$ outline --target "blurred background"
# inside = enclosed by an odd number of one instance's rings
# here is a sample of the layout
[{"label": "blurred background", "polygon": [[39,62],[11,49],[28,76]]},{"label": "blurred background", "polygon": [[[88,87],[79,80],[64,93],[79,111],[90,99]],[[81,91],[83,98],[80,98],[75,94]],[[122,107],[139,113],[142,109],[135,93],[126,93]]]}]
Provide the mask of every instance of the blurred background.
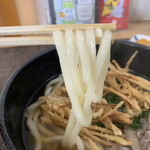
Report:
[{"label": "blurred background", "polygon": [[[69,14],[66,15],[72,15],[72,21],[73,19],[73,13],[78,14],[75,13],[79,13],[81,21],[82,19],[82,13],[86,13],[83,15],[88,15],[86,23],[89,21],[89,23],[94,22],[96,21],[88,18],[97,16],[96,20],[98,23],[98,18],[104,6],[101,1],[109,3],[106,5],[113,5],[113,2],[119,2],[119,0],[67,0],[1,0],[0,3],[0,26],[22,25],[43,24],[49,24],[54,23],[54,20],[52,20],[56,14],[64,11]],[[133,21],[150,20],[150,11],[149,7],[150,5],[150,1],[148,0],[130,0],[130,4],[128,0],[120,0],[120,4],[121,6],[117,7],[116,12],[123,11],[123,9],[129,7],[129,21]],[[79,9],[75,12],[71,11],[71,9]],[[70,14],[66,11],[68,6],[68,11],[70,10]],[[74,3],[78,3],[77,6],[73,6],[75,5]],[[64,14],[62,12],[61,17],[66,14]],[[111,6],[108,7],[111,9]],[[90,15],[94,15],[92,17]],[[73,3],[71,6],[72,1]],[[63,6],[58,6],[61,5]],[[89,7],[87,6],[90,5]],[[93,11],[96,10],[95,12]],[[121,9],[122,6],[122,10]]]},{"label": "blurred background", "polygon": [[100,23],[98,22],[105,23],[112,22],[117,24],[117,30],[133,29],[133,33],[136,25],[137,30],[141,27],[143,32],[148,35],[147,30],[150,29],[150,10],[149,8],[150,4],[150,0],[0,0],[0,26],[7,26],[30,25],[34,25],[57,24],[70,24],[79,23],[77,24],[84,23]]}]

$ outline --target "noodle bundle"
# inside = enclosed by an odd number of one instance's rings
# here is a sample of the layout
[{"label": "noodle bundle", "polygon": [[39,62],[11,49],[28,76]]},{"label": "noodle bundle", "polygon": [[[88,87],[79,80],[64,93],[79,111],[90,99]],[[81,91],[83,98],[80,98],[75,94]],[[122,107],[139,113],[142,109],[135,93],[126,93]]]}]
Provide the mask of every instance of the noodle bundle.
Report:
[{"label": "noodle bundle", "polygon": [[[64,136],[62,145],[66,147],[71,148],[77,143],[78,135],[82,127],[87,127],[91,124],[92,118],[91,102],[97,102],[101,100],[103,89],[104,82],[108,67],[110,60],[110,48],[112,37],[112,32],[107,29],[102,37],[101,42],[97,56],[96,54],[95,30],[85,30],[87,31],[78,30],[74,31],[70,30],[66,30],[65,32],[61,31],[56,31],[53,33],[54,39],[59,57],[63,76],[64,78],[65,85],[67,89],[72,105],[72,107],[69,119]],[[100,30],[102,29],[97,29]]]}]

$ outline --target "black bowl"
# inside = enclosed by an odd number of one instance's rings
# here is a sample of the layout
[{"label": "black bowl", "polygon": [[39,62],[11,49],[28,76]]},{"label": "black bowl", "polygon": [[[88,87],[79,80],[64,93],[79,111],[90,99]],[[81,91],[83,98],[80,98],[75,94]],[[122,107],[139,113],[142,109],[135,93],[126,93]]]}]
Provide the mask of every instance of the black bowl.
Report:
[{"label": "black bowl", "polygon": [[[28,149],[26,142],[26,136],[27,136],[24,117],[23,117],[25,109],[28,105],[37,99],[37,97],[43,94],[43,89],[47,82],[61,73],[61,71],[57,54],[55,47],[53,47],[48,50],[42,53],[30,60],[16,71],[13,74],[7,82],[1,94],[0,107],[0,132],[2,136],[5,145],[7,149],[12,150],[21,150]],[[150,78],[150,48],[142,45],[132,43],[125,41],[116,40],[112,47],[111,55],[111,59],[114,59],[123,67],[131,55],[137,50],[139,51],[138,55],[134,59],[130,67],[134,72],[147,78]]]}]

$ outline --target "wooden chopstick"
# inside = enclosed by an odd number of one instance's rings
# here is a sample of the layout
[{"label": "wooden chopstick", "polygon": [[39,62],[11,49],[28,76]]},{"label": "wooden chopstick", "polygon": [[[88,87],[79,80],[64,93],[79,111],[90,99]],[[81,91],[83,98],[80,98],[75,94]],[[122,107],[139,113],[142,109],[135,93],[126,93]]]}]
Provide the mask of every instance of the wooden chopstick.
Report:
[{"label": "wooden chopstick", "polygon": [[[103,30],[109,29],[110,30],[115,31],[116,29],[116,25],[114,24],[74,24],[70,25],[69,24],[65,25],[40,25],[24,26],[20,26],[4,27],[0,27],[0,46],[6,46],[27,45],[54,45],[54,40],[52,36],[50,36],[50,34],[57,30],[65,30],[70,29],[74,30],[79,29],[83,30],[90,29],[95,29],[100,28]],[[96,37],[96,43],[98,44],[100,43],[100,39]],[[18,36],[20,37],[12,37],[14,36]],[[7,36],[12,36],[10,37],[5,37]],[[20,36],[21,34],[23,36]]]},{"label": "wooden chopstick", "polygon": [[47,36],[36,36],[34,37],[0,37],[0,46],[19,46],[23,45],[21,46],[30,45],[54,45],[54,42],[53,37]]},{"label": "wooden chopstick", "polygon": [[[23,45],[21,46],[30,45],[55,45],[53,37],[49,36],[29,36],[31,37],[27,36],[29,37],[0,37],[0,46],[19,46]],[[96,38],[96,44],[100,44],[100,39],[98,38]]]},{"label": "wooden chopstick", "polygon": [[81,30],[88,29],[92,29],[101,28],[103,30],[109,29],[113,31],[117,30],[116,29],[116,25],[111,23],[112,24],[74,24],[68,25],[70,24],[64,25],[40,25],[24,26],[18,26],[4,27],[0,27],[0,36],[17,35],[23,35],[40,34],[49,34],[57,30],[75,29],[83,29]]}]

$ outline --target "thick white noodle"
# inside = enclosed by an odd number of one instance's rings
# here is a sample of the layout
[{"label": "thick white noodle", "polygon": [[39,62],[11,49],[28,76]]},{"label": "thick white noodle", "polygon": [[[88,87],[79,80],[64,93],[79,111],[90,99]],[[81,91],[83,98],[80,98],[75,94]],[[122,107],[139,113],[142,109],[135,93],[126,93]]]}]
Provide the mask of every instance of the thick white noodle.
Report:
[{"label": "thick white noodle", "polygon": [[[102,29],[98,28],[95,30],[96,37],[97,37],[101,38],[102,36]],[[99,41],[101,40],[100,38]]]},{"label": "thick white noodle", "polygon": [[49,94],[50,93],[51,93],[53,88],[51,87],[53,86],[50,86],[46,88],[44,94],[44,96],[48,96]]},{"label": "thick white noodle", "polygon": [[[51,132],[45,128],[41,126],[40,125],[38,122],[38,117],[40,113],[41,112],[36,110],[39,110],[39,106],[40,106],[46,102],[46,100],[38,100],[38,101],[34,103],[28,107],[25,113],[25,117],[27,117],[27,125],[32,135],[34,136],[35,140],[35,146],[34,150],[41,150],[42,148],[42,140],[40,135],[39,130],[43,130],[42,131],[47,133],[50,137],[50,135],[54,135],[55,134]],[[49,82],[47,88],[46,86],[46,90],[50,87],[52,87],[52,91],[54,90],[54,87],[62,86],[60,85],[63,84],[63,79],[61,74],[57,79],[54,79]],[[63,138],[64,137],[61,137],[61,141]],[[51,92],[49,93],[48,94],[52,93]]]},{"label": "thick white noodle", "polygon": [[77,138],[79,133],[81,129],[81,125],[76,121],[76,123],[70,135],[72,136],[70,136],[71,142],[68,143],[70,148],[72,148],[77,142]]},{"label": "thick white noodle", "polygon": [[85,150],[85,146],[83,141],[78,135],[77,138],[77,149],[80,150]]},{"label": "thick white noodle", "polygon": [[44,96],[48,96],[50,93],[54,92],[55,88],[60,87],[63,83],[63,79],[62,74],[60,75],[55,79],[52,80],[46,85],[44,93]]},{"label": "thick white noodle", "polygon": [[98,83],[96,89],[96,93],[100,96],[98,97],[102,97],[104,83],[107,72],[107,68],[108,70],[107,66],[109,65],[110,61],[109,62],[110,58],[110,53],[108,53],[106,57],[105,62],[101,70],[98,81],[96,82]]},{"label": "thick white noodle", "polygon": [[69,68],[70,68],[70,76],[72,79],[72,86],[74,87],[75,91],[78,96],[78,100],[79,98],[81,103],[80,105],[82,105],[84,101],[84,97],[83,97],[84,95],[82,87],[81,77],[79,72],[78,63],[78,56],[75,43],[75,38],[72,30],[68,30],[65,32],[66,46],[67,56]]},{"label": "thick white noodle", "polygon": [[34,137],[36,142],[35,141],[35,146],[34,150],[41,150],[42,146],[41,136],[40,135],[35,123],[33,120],[34,112],[33,112],[28,116],[27,121],[27,125],[31,133]]},{"label": "thick white noodle", "polygon": [[76,119],[75,118],[74,112],[71,110],[71,111],[68,123],[65,131],[64,138],[62,144],[64,146],[68,145],[69,142],[70,144],[70,142],[72,139],[71,140],[70,135],[74,127]]},{"label": "thick white noodle", "polygon": [[88,127],[90,125],[92,118],[92,112],[90,106],[92,99],[96,98],[92,96],[94,96],[96,95],[92,92],[94,92],[93,79],[91,69],[90,59],[88,46],[87,46],[85,37],[84,32],[80,30],[76,30],[75,37],[76,35],[76,42],[77,48],[81,62],[82,77],[83,81],[86,86],[86,92],[84,96],[84,102],[85,100],[84,106],[86,102],[86,106],[82,112],[82,113],[86,114],[87,118],[89,121]]},{"label": "thick white noodle", "polygon": [[87,126],[91,123],[90,122],[91,119],[89,118],[90,116],[85,115],[85,112],[83,115],[82,110],[78,97],[78,95],[76,95],[74,87],[73,88],[72,83],[73,79],[70,76],[70,70],[69,65],[67,59],[66,48],[64,44],[65,43],[64,38],[64,33],[60,31],[56,31],[53,33],[55,44],[56,42],[57,51],[59,56],[61,68],[62,68],[62,72],[64,79],[64,80],[68,93],[69,96],[72,104],[72,108],[76,117],[77,120],[78,118],[78,123],[79,121],[82,126]]},{"label": "thick white noodle", "polygon": [[[87,101],[88,103],[86,104],[86,108],[89,110],[90,110],[89,105],[88,106],[87,104],[89,104],[90,104],[93,99],[97,99],[97,97],[95,93],[94,83],[94,79],[92,75],[93,74],[92,71],[92,65],[90,61],[91,57],[90,56],[90,49],[86,43],[86,39],[83,31],[79,30],[76,30],[76,39],[77,47],[79,54],[80,59],[81,61],[82,77],[85,84],[87,88],[85,95],[85,104]],[[89,112],[88,116],[89,115],[91,118],[91,113],[93,112]],[[96,52],[96,49],[95,50]]]},{"label": "thick white noodle", "polygon": [[95,39],[95,35],[94,30],[90,30],[84,31],[80,30],[76,30],[74,35],[72,30],[67,30],[64,32],[60,31],[56,31],[53,33],[54,39],[59,57],[63,76],[64,80],[72,105],[71,115],[70,115],[68,124],[65,132],[63,141],[63,145],[70,147],[73,147],[78,141],[78,134],[82,126],[86,127],[91,124],[92,116],[91,103],[92,101],[96,102],[101,100],[104,82],[110,59],[110,46],[112,35],[111,31],[106,30],[101,40],[101,45],[99,49],[98,55],[96,57]]},{"label": "thick white noodle", "polygon": [[98,81],[96,89],[96,93],[98,93],[99,97],[102,97],[103,88],[105,77],[107,72],[108,66],[110,62],[110,45],[112,38],[112,32],[108,30],[107,29],[104,33],[103,37],[102,37],[100,46],[98,52],[96,60],[96,66],[95,64],[96,70],[96,80]]},{"label": "thick white noodle", "polygon": [[97,76],[98,77],[99,77],[101,70],[101,69],[105,62],[104,60],[105,60],[107,55],[110,50],[110,44],[107,43],[111,43],[112,37],[112,32],[110,30],[106,30],[104,33],[103,37],[102,37],[100,45],[97,56],[96,61]]},{"label": "thick white noodle", "polygon": [[[96,77],[95,73],[96,73],[95,67],[96,55],[96,42],[95,35],[98,31],[93,32],[95,31],[93,30],[87,30],[85,31],[86,39],[89,51],[88,49],[87,52],[89,52],[90,61],[91,65],[91,71],[93,79],[94,88],[95,88],[97,83],[96,82]],[[99,30],[102,32],[100,28]],[[102,36],[101,34],[100,38]]]},{"label": "thick white noodle", "polygon": [[90,62],[93,70],[95,64],[96,52],[96,47],[95,34],[94,30],[86,30],[85,32],[86,40],[88,47],[89,51],[86,52],[89,52]]},{"label": "thick white noodle", "polygon": [[33,112],[40,106],[46,102],[46,100],[40,100],[30,105],[27,109],[25,113],[25,117],[27,117]]},{"label": "thick white noodle", "polygon": [[63,140],[63,136],[62,136],[58,135],[60,136],[47,137],[42,139],[43,142],[45,143],[49,143],[58,142],[59,140],[59,142]]},{"label": "thick white noodle", "polygon": [[40,123],[38,123],[37,126],[38,128],[41,132],[43,134],[50,137],[53,136],[57,136],[55,135],[57,134],[52,131],[48,129],[43,125]]}]

